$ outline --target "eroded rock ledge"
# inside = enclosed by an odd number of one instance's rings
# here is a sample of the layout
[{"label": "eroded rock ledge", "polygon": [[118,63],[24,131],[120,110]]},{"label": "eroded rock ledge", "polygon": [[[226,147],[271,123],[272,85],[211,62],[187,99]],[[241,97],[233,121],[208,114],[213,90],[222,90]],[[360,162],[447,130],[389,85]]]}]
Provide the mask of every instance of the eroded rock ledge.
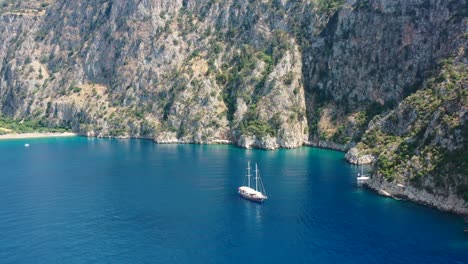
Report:
[{"label": "eroded rock ledge", "polygon": [[399,184],[390,183],[382,179],[374,178],[366,184],[370,189],[374,190],[380,194],[384,196],[388,196],[399,199],[407,199],[411,201],[430,206],[438,209],[443,211],[452,212],[458,214],[468,215],[468,204],[462,199],[458,197],[454,194],[447,196],[432,194],[423,189],[418,189],[411,186],[406,186]]},{"label": "eroded rock ledge", "polygon": [[346,160],[352,164],[371,164],[375,159],[373,155],[367,154],[360,155],[359,150],[356,148],[352,148],[346,153],[345,158]]}]

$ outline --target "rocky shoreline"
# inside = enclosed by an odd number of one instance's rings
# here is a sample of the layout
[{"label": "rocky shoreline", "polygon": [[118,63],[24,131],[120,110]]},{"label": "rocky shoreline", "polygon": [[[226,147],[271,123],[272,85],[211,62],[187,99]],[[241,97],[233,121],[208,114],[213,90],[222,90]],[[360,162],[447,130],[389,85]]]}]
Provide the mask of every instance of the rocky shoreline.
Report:
[{"label": "rocky shoreline", "polygon": [[423,189],[417,189],[411,186],[405,186],[401,184],[395,184],[387,182],[382,179],[375,178],[366,183],[366,185],[369,189],[376,191],[378,194],[399,200],[399,199],[403,199],[407,200],[435,208],[444,211],[462,215],[468,215],[468,203],[462,199],[453,194],[446,196],[438,195],[430,193]]},{"label": "rocky shoreline", "polygon": [[[446,196],[432,194],[424,190],[418,189],[411,186],[407,186],[400,184],[391,183],[379,178],[374,178],[365,184],[367,188],[376,192],[380,195],[399,200],[402,199],[433,207],[442,211],[450,212],[463,215],[468,215],[468,203],[462,199],[453,194]],[[350,164],[371,164],[374,158],[370,155],[359,156],[355,148],[350,149],[351,145],[344,145],[330,144],[327,142],[317,142],[303,141],[302,145],[284,147],[273,140],[264,141],[253,138],[247,138],[243,137],[237,141],[221,139],[198,140],[188,139],[166,138],[162,139],[124,136],[114,138],[127,139],[131,138],[140,139],[147,139],[159,144],[210,144],[233,145],[242,148],[248,149],[253,148],[266,150],[287,149],[297,148],[302,146],[315,147],[345,152],[348,148],[345,158]],[[82,136],[104,138],[101,136],[85,135],[69,132],[63,133],[34,133],[14,134],[0,135],[0,139],[23,139],[32,138],[63,137]]]},{"label": "rocky shoreline", "polygon": [[[253,137],[241,137],[238,141],[234,141],[221,139],[210,139],[205,141],[189,139],[188,138],[182,139],[165,137],[167,138],[152,139],[156,144],[227,144],[242,148],[249,149],[253,148],[266,150],[287,149],[297,148],[302,146],[315,147],[339,151],[346,152],[345,159],[352,164],[371,164],[375,158],[371,155],[359,155],[358,151],[353,144],[341,145],[331,142],[323,141],[313,142],[305,140],[301,144],[297,144],[293,146],[285,147],[277,143],[276,139],[272,138],[265,140],[260,140]],[[462,199],[453,194],[448,197],[429,193],[425,190],[396,183],[391,183],[375,177],[365,185],[370,189],[385,197],[393,198],[398,200],[402,199],[433,207],[440,210],[468,216],[468,204]]]},{"label": "rocky shoreline", "polygon": [[[175,138],[153,139],[156,144],[227,144],[242,148],[249,149],[253,148],[266,150],[287,149],[295,148],[303,146],[314,147],[346,152],[345,159],[352,164],[371,164],[375,158],[371,155],[359,155],[358,151],[353,144],[344,145],[340,145],[332,142],[322,141],[315,142],[304,140],[302,144],[291,147],[284,147],[277,143],[275,139],[265,140],[259,140],[255,138],[247,137],[241,137],[238,141],[234,141],[221,139],[213,139],[202,141]],[[407,186],[400,184],[387,182],[382,179],[374,178],[369,182],[365,186],[383,196],[399,200],[403,199],[428,206],[433,207],[442,211],[450,212],[463,215],[468,215],[468,204],[462,199],[453,194],[448,197],[429,193],[427,191],[418,189],[411,186]]]},{"label": "rocky shoreline", "polygon": [[[411,186],[405,186],[401,184],[387,182],[382,179],[373,178],[370,182],[366,183],[367,187],[381,195],[399,200],[402,199],[433,207],[440,210],[464,215],[468,215],[468,204],[462,199],[453,194],[447,197],[446,196],[431,194],[424,190],[421,190]],[[314,142],[304,140],[302,145],[297,145],[290,147],[284,147],[278,144],[275,139],[267,140],[260,140],[253,138],[242,137],[237,141],[215,139],[203,142],[177,139],[167,140],[153,140],[159,144],[227,144],[248,149],[253,148],[266,150],[287,149],[295,148],[303,146],[314,147],[346,152],[345,159],[352,164],[370,164],[376,159],[371,155],[359,155],[358,151],[353,144],[341,145],[331,142],[322,141]]]}]

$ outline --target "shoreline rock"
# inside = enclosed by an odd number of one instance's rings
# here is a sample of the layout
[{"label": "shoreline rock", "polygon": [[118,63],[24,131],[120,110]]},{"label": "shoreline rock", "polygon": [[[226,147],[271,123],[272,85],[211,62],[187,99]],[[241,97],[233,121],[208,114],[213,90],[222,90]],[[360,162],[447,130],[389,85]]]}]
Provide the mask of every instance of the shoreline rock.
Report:
[{"label": "shoreline rock", "polygon": [[17,139],[42,138],[55,137],[68,137],[81,136],[80,134],[71,132],[56,133],[54,132],[45,132],[43,133],[26,133],[10,134],[0,135],[0,140]]},{"label": "shoreline rock", "polygon": [[278,143],[276,142],[276,138],[270,137],[268,136],[262,139],[258,139],[257,137],[253,136],[247,136],[243,135],[237,140],[236,144],[237,146],[248,149],[253,148],[263,149],[268,150],[274,150],[279,148],[280,147]]},{"label": "shoreline rock", "polygon": [[468,203],[454,194],[450,194],[449,196],[445,196],[429,193],[423,189],[417,189],[411,186],[405,186],[401,184],[390,183],[378,178],[374,178],[365,184],[366,186],[380,195],[393,198],[397,200],[404,199],[424,205],[432,207],[442,211],[444,211],[462,215],[468,215]]}]

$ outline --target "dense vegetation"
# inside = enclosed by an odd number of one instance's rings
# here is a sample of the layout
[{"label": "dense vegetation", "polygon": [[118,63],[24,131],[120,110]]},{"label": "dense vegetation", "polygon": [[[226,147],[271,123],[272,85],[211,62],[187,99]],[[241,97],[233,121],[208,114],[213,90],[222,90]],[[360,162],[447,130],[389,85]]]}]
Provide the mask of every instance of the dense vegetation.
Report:
[{"label": "dense vegetation", "polygon": [[8,117],[0,115],[0,135],[8,134],[21,133],[45,132],[66,132],[71,129],[64,127],[50,127],[42,121],[32,120],[28,119],[18,120]]}]

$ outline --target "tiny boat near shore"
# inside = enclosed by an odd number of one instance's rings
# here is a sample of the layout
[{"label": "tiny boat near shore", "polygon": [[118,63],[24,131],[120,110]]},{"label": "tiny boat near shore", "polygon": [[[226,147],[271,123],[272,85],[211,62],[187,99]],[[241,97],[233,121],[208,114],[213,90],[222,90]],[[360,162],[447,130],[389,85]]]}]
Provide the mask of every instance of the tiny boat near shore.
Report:
[{"label": "tiny boat near shore", "polygon": [[246,178],[247,176],[247,186],[242,186],[238,188],[238,192],[240,196],[248,200],[261,203],[262,202],[268,198],[266,194],[265,189],[263,185],[263,183],[259,175],[259,172],[257,164],[255,166],[255,188],[254,190],[251,186],[251,175],[250,162],[248,162],[247,173]]},{"label": "tiny boat near shore", "polygon": [[360,175],[359,172],[357,178],[358,183],[362,183],[366,182],[370,180],[370,177],[364,175]]},{"label": "tiny boat near shore", "polygon": [[363,173],[363,167],[361,163],[361,173],[358,173],[357,176],[357,182],[358,184],[362,184],[370,180],[370,177],[369,176],[365,176]]}]

